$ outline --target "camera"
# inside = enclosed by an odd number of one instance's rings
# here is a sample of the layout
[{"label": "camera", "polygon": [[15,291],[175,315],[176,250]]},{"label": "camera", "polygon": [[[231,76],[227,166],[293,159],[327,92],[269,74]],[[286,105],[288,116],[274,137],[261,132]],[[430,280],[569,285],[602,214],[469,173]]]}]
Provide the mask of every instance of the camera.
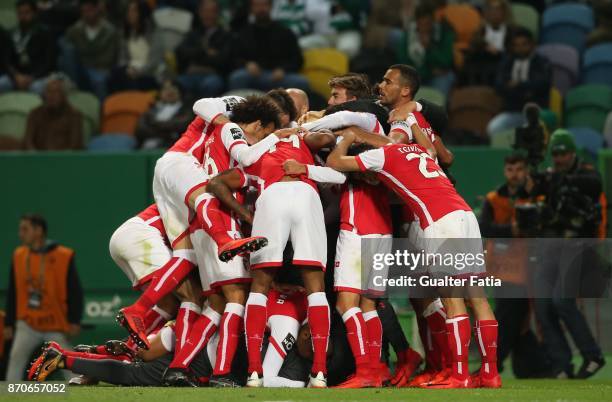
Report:
[{"label": "camera", "polygon": [[538,105],[534,103],[527,103],[523,109],[523,113],[527,121],[526,125],[515,129],[515,141],[513,148],[517,150],[522,150],[526,152],[527,163],[532,172],[536,172],[539,165],[545,158],[547,143],[546,134],[544,128],[539,119],[540,109]]}]

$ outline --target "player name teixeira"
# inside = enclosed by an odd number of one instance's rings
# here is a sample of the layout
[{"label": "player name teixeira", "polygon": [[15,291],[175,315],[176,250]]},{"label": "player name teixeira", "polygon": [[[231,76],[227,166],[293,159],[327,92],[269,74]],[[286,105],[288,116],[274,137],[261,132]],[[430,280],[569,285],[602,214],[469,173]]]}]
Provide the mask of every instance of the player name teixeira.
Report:
[{"label": "player name teixeira", "polygon": [[490,287],[501,287],[502,283],[501,279],[491,276],[486,276],[472,275],[464,277],[453,277],[449,276],[443,277],[437,277],[424,276],[416,277],[403,275],[395,278],[387,278],[382,275],[375,275],[372,279],[373,285],[377,287],[432,287],[436,288],[443,287],[463,287],[467,286]]}]

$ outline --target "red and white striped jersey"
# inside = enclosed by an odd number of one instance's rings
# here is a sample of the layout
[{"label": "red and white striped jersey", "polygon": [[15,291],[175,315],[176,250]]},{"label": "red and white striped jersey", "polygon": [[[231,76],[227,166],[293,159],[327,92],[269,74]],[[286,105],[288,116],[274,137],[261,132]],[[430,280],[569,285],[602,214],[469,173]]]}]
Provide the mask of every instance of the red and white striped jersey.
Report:
[{"label": "red and white striped jersey", "polygon": [[186,130],[178,140],[169,148],[167,152],[176,152],[189,153],[201,163],[203,163],[204,147],[204,142],[208,134],[216,126],[208,122],[197,116],[189,125]]},{"label": "red and white striped jersey", "polygon": [[204,145],[204,158],[203,163],[205,173],[211,178],[224,171],[237,166],[238,163],[233,159],[231,151],[234,147],[239,145],[248,146],[246,139],[242,130],[236,123],[227,123],[222,125],[216,125],[207,136]]},{"label": "red and white striped jersey", "polygon": [[143,220],[146,224],[155,228],[159,231],[166,241],[168,241],[166,235],[165,229],[156,204],[153,204],[148,207],[139,213],[137,216]]},{"label": "red and white striped jersey", "polygon": [[267,309],[267,313],[268,317],[275,315],[279,315],[289,317],[294,319],[301,323],[306,319],[307,309],[308,304],[306,294],[297,291],[290,294],[282,293],[275,289],[271,289],[268,294]]},{"label": "red and white striped jersey", "polygon": [[427,227],[449,213],[458,210],[471,211],[471,209],[459,194],[441,169],[424,148],[416,144],[391,144],[384,147],[364,152],[356,157],[357,162],[362,171],[370,170],[378,173],[378,177],[390,188],[407,204],[417,216],[423,229]]}]

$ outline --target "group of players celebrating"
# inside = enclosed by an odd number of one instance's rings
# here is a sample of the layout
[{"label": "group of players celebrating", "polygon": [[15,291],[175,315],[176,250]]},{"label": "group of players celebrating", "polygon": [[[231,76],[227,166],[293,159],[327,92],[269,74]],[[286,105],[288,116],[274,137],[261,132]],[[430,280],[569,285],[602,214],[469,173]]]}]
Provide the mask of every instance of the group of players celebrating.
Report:
[{"label": "group of players celebrating", "polygon": [[[155,203],[117,228],[110,241],[110,255],[142,294],[135,303],[120,310],[117,320],[130,333],[127,341],[111,341],[99,346],[80,345],[71,351],[49,342],[29,370],[29,379],[43,381],[56,369],[67,369],[81,375],[74,382],[89,383],[100,381],[125,385],[215,386],[349,388],[378,387],[385,385],[437,388],[501,387],[496,361],[497,323],[485,296],[455,297],[441,289],[429,299],[410,299],[418,316],[419,330],[425,351],[425,368],[417,372],[424,359],[407,344],[384,293],[370,289],[363,279],[368,273],[367,264],[361,264],[361,243],[367,240],[381,252],[389,252],[394,231],[390,204],[392,198],[405,206],[401,225],[405,234],[426,251],[435,251],[438,238],[481,238],[476,218],[444,172],[452,162],[452,156],[426,118],[445,112],[440,107],[413,99],[419,88],[419,75],[408,65],[392,65],[378,86],[378,100],[371,98],[367,80],[355,73],[331,79],[332,96],[325,112],[308,112],[308,96],[298,89],[278,89],[261,96],[200,99],[192,106],[196,116],[178,141],[156,163],[153,184]],[[475,332],[482,358],[482,367],[471,374],[468,368],[468,349],[472,332],[466,302],[474,312]],[[332,287],[325,291],[329,228],[340,222],[330,245],[336,245]],[[393,375],[380,355],[384,337],[390,339],[398,357]]]}]

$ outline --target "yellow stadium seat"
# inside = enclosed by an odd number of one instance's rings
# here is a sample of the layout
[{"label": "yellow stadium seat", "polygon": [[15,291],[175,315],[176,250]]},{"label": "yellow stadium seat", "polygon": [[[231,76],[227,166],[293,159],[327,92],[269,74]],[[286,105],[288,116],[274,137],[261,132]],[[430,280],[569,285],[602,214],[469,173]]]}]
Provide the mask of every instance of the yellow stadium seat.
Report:
[{"label": "yellow stadium seat", "polygon": [[326,48],[322,49],[313,49],[304,51],[304,64],[302,72],[306,77],[312,90],[325,98],[329,97],[330,91],[328,84],[330,78],[337,75],[346,74],[349,68],[349,61],[347,55],[333,48]]},{"label": "yellow stadium seat", "polygon": [[562,121],[563,103],[563,98],[561,93],[556,87],[551,87],[550,96],[549,107],[552,112],[556,115],[558,123]]}]

